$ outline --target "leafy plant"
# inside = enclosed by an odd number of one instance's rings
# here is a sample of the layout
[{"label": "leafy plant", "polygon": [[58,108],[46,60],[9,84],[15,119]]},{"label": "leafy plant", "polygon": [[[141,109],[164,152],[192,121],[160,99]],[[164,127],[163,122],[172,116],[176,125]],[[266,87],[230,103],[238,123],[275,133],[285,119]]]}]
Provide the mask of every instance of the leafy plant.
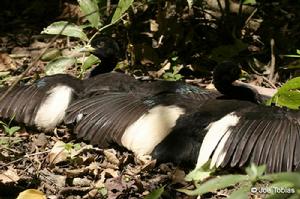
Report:
[{"label": "leafy plant", "polygon": [[277,106],[282,107],[286,107],[292,109],[299,109],[300,103],[300,95],[299,91],[300,87],[300,77],[296,77],[286,82],[282,87],[278,89],[277,93],[269,100],[268,100],[266,104],[269,105],[275,104]]},{"label": "leafy plant", "polygon": [[166,80],[171,81],[176,81],[182,79],[183,77],[179,72],[182,68],[182,66],[178,64],[178,58],[179,57],[175,56],[171,58],[171,66],[172,70],[169,70],[163,74],[163,78]]},{"label": "leafy plant", "polygon": [[296,58],[300,58],[300,51],[298,48],[296,51],[296,54],[291,55],[293,54],[289,55],[283,55],[286,57]]},{"label": "leafy plant", "polygon": [[[6,123],[2,121],[0,121],[0,125],[3,127],[4,131],[8,136],[8,138],[5,137],[0,139],[0,145],[8,147],[8,146],[12,144],[11,136],[13,136],[13,134],[19,130],[20,130],[20,127],[18,126],[11,126],[11,123],[13,119],[12,119],[8,122],[10,123]],[[15,139],[14,142],[18,142],[20,141],[19,139]]]},{"label": "leafy plant", "polygon": [[66,149],[69,153],[70,152],[73,150],[79,150],[81,148],[80,144],[76,143],[77,144],[72,143],[68,142],[70,143],[66,143],[64,147],[65,147],[65,151]]},{"label": "leafy plant", "polygon": [[161,187],[152,191],[149,195],[148,195],[143,199],[159,199],[163,193],[164,191],[164,187],[165,186]]},{"label": "leafy plant", "polygon": [[[124,14],[129,8],[133,2],[133,0],[120,0],[116,9],[109,24],[103,25],[100,14],[97,0],[78,0],[79,6],[82,12],[84,13],[87,20],[87,24],[78,25],[65,21],[61,21],[55,22],[51,24],[42,31],[43,34],[62,35],[79,39],[84,45],[80,48],[74,49],[74,51],[84,52],[90,49],[90,44],[92,40],[95,36],[103,31],[107,28],[115,24],[123,18]],[[75,55],[77,54],[79,53],[70,53],[74,55],[74,57],[67,57],[61,56],[54,59],[50,61],[46,67],[45,71],[47,75],[52,75],[58,73],[63,73],[71,65],[78,63],[80,63],[82,67],[81,66],[82,72],[88,69],[94,64],[98,63],[99,59],[91,54],[86,58],[84,54],[82,59],[76,59]],[[85,33],[85,29],[92,27],[98,31],[90,37]]]},{"label": "leafy plant", "polygon": [[2,121],[0,121],[0,123],[4,129],[4,132],[10,136],[11,136],[16,132],[21,129],[20,128],[19,126],[10,126],[12,121],[12,119],[8,122],[10,123],[6,123]]},{"label": "leafy plant", "polygon": [[[244,198],[248,198],[249,193],[255,194],[258,193],[263,193],[268,195],[268,198],[296,198],[300,196],[300,173],[292,172],[277,173],[273,174],[268,174],[264,175],[266,167],[264,166],[256,166],[253,164],[246,168],[246,175],[235,174],[225,175],[218,177],[213,178],[203,183],[196,182],[196,187],[194,190],[182,189],[177,190],[183,192],[189,195],[201,195],[221,189],[239,184],[239,188],[231,193],[230,198],[237,198],[241,199]],[[266,181],[270,182],[274,182],[266,187],[259,188],[254,186],[259,182],[264,182]]]}]

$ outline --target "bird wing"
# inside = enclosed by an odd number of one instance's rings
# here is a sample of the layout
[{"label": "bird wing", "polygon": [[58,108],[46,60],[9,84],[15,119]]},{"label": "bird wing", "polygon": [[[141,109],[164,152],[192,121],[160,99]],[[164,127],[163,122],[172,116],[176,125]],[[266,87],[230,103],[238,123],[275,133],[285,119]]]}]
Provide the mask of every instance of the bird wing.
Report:
[{"label": "bird wing", "polygon": [[[222,132],[214,150],[211,154],[212,156],[211,166],[219,166],[224,167],[229,165],[233,167],[237,166],[241,167],[247,163],[252,162],[258,165],[266,164],[268,172],[290,171],[296,168],[300,161],[300,125],[299,121],[300,115],[299,111],[286,110],[275,107],[254,106],[232,112],[231,116],[237,117],[236,124],[218,130]],[[220,120],[213,124],[212,127],[223,120],[230,115],[226,115]],[[204,153],[200,151],[199,158]],[[211,134],[209,129],[207,134]],[[206,145],[210,143],[202,143]]]},{"label": "bird wing", "polygon": [[[35,117],[41,105],[45,100],[52,92],[48,92],[53,88],[58,85],[70,85],[72,90],[80,90],[80,81],[73,77],[63,74],[58,74],[60,75],[55,75],[42,78],[36,82],[30,85],[19,85],[13,88],[5,97],[5,98],[0,101],[0,118],[10,119],[8,118],[30,125],[35,125]],[[0,95],[3,95],[9,88],[5,88],[0,91]],[[55,115],[51,116],[55,118]]]},{"label": "bird wing", "polygon": [[67,113],[65,119],[65,123],[68,124],[75,122],[77,123],[74,130],[78,137],[83,138],[86,140],[90,140],[92,144],[97,144],[101,146],[106,146],[112,142],[116,142],[120,144],[120,140],[125,129],[131,124],[148,111],[150,107],[142,101],[140,96],[132,93],[106,93],[106,94],[94,96],[92,97],[79,100],[74,103],[67,109]]},{"label": "bird wing", "polygon": [[[34,117],[36,113],[36,108],[40,106],[41,100],[39,97],[43,98],[46,94],[44,90],[39,88],[35,84],[33,85],[29,85],[19,86],[13,89],[8,93],[4,99],[0,101],[0,117],[8,119],[8,118],[13,119],[14,119],[19,122],[22,122],[26,124],[33,125],[33,123]],[[6,90],[5,90],[0,94],[4,94]]]}]

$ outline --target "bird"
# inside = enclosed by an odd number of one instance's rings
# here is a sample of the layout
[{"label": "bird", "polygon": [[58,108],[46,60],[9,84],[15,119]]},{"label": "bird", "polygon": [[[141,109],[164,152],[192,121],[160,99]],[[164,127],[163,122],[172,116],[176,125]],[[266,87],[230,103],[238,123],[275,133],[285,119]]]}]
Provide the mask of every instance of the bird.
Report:
[{"label": "bird", "polygon": [[90,50],[92,54],[99,58],[101,62],[101,65],[98,65],[92,69],[88,77],[93,77],[98,75],[101,74],[109,73],[114,70],[117,64],[119,55],[120,53],[120,49],[118,43],[113,39],[109,37],[100,35],[96,35],[91,41],[91,46]]},{"label": "bird", "polygon": [[[114,40],[107,37],[96,37],[91,44],[93,48],[92,53],[100,59],[101,63],[94,68],[87,79],[82,80],[67,74],[57,74],[50,76],[46,76],[31,84],[25,85],[18,85],[12,89],[0,103],[0,118],[7,119],[13,118],[16,121],[48,131],[53,129],[62,122],[65,116],[65,111],[70,104],[76,99],[81,97],[85,92],[87,87],[93,87],[99,91],[105,92],[109,90],[122,90],[120,86],[131,81],[136,82],[134,78],[122,73],[107,73],[107,71],[111,71],[115,67],[119,50],[118,46]],[[0,92],[1,97],[9,88],[2,88]],[[94,91],[90,90],[89,94]]]},{"label": "bird", "polygon": [[[103,71],[95,68],[88,79],[81,80],[66,74],[59,74],[42,78],[33,84],[15,87],[0,103],[0,118],[13,118],[17,121],[46,130],[51,130],[62,122],[69,125],[74,124],[74,132],[78,137],[89,141],[102,147],[107,147],[112,143],[116,143],[132,151],[138,156],[150,154],[160,162],[172,162],[200,167],[211,158],[211,167],[242,167],[250,161],[259,164],[266,164],[269,172],[299,170],[299,111],[286,110],[275,107],[266,107],[261,105],[262,97],[251,87],[233,83],[237,77],[240,69],[234,64],[230,62],[221,63],[217,68],[230,72],[229,77],[222,72],[214,71],[214,85],[220,92],[207,90],[182,82],[154,81],[155,82],[139,81],[125,74],[110,72],[116,62],[113,53],[118,50],[103,52],[107,46],[114,48],[117,45],[107,45],[108,39],[99,40],[101,44],[97,47],[96,56],[102,56],[101,68],[103,63],[110,68]],[[279,147],[275,147],[279,141],[285,142]],[[1,89],[0,94],[4,93],[7,89]]]},{"label": "bird", "polygon": [[[142,82],[124,73],[112,72],[115,67],[118,60],[119,50],[119,46],[114,40],[108,37],[99,36],[94,38],[91,42],[91,46],[93,49],[92,53],[100,59],[101,63],[91,70],[87,78],[82,80],[67,74],[58,74],[44,77],[31,84],[23,85],[19,85],[15,87],[7,94],[5,98],[0,101],[0,118],[5,119],[11,119],[42,130],[50,131],[62,122],[66,115],[66,110],[72,103],[78,99],[85,99],[89,101],[92,97],[98,97],[108,92],[124,92],[141,93],[144,97],[153,95],[164,92],[173,92],[178,93],[186,90],[190,93],[198,93],[201,98],[203,92],[205,99],[209,94],[205,91],[194,86],[179,82],[172,82],[160,81],[150,82],[146,81]],[[4,94],[8,88],[4,88],[0,90],[0,95]]]},{"label": "bird", "polygon": [[[202,104],[200,108],[193,112],[186,114],[179,118],[176,124],[170,133],[161,143],[156,146],[152,152],[154,158],[160,159],[171,162],[186,162],[199,168],[209,162],[210,168],[239,167],[245,166],[251,162],[257,165],[265,164],[267,167],[267,172],[296,171],[300,171],[300,114],[299,110],[292,110],[271,106],[266,106],[261,102],[268,97],[261,95],[253,88],[247,85],[234,83],[234,80],[239,76],[240,70],[239,66],[229,61],[222,63],[215,68],[214,73],[214,85],[224,96],[214,99]],[[240,95],[239,100],[236,95]],[[225,96],[229,100],[224,99]]]},{"label": "bird", "polygon": [[[197,168],[202,166],[211,159],[210,167],[243,167],[250,162],[267,165],[267,172],[292,171],[300,169],[300,130],[299,111],[265,106],[261,103],[262,97],[251,87],[233,83],[238,73],[234,71],[240,70],[238,65],[228,62],[223,62],[216,68],[232,67],[235,78],[227,78],[221,83],[219,79],[215,79],[214,83],[221,93],[214,92],[192,87],[182,83],[154,82],[159,86],[164,84],[172,86],[157,92],[155,86],[145,92],[140,91],[146,89],[142,86],[128,92],[110,92],[88,98],[81,98],[70,105],[66,111],[65,124],[75,123],[74,132],[80,137],[102,147],[107,147],[112,143],[116,143],[132,151],[138,156],[150,154],[159,162],[172,162],[178,164],[193,166]],[[218,73],[225,75],[222,70],[215,70],[214,78],[218,77]]]}]

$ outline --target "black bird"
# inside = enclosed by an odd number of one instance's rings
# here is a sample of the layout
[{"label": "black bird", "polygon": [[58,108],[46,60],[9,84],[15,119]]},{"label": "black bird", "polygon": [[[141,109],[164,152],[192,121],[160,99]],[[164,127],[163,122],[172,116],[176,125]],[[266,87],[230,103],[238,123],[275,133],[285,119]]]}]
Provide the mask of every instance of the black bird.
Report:
[{"label": "black bird", "polygon": [[[13,118],[18,122],[22,122],[28,125],[37,127],[41,129],[50,130],[60,124],[65,116],[65,112],[69,105],[78,99],[82,99],[90,101],[92,97],[97,97],[109,92],[124,92],[141,93],[142,97],[151,96],[160,93],[166,92],[183,93],[181,92],[195,93],[201,98],[205,99],[209,97],[210,93],[194,86],[178,82],[177,83],[161,81],[153,82],[141,82],[127,75],[120,73],[110,73],[114,68],[117,62],[117,58],[119,53],[119,47],[115,41],[107,37],[97,37],[90,43],[94,49],[93,54],[100,58],[101,63],[91,71],[89,78],[81,80],[66,74],[59,74],[45,77],[30,85],[20,85],[12,89],[4,99],[0,101],[0,118]],[[7,89],[0,90],[0,95],[3,95]],[[216,92],[211,97],[218,95]]]},{"label": "black bird", "polygon": [[[249,86],[231,84],[234,78],[222,84],[215,80],[216,87],[229,96],[220,96],[220,94],[199,89],[197,93],[192,87],[181,83],[163,83],[173,85],[174,90],[168,89],[157,92],[157,88],[143,92],[143,86],[128,92],[112,92],[88,98],[82,98],[72,104],[67,110],[65,123],[77,122],[74,132],[79,136],[103,147],[107,147],[110,143],[114,142],[132,151],[138,156],[146,154],[151,154],[159,161],[163,162],[168,161],[180,164],[196,165],[198,168],[211,159],[211,166],[224,167],[241,167],[250,162],[258,164],[266,164],[269,172],[298,170],[300,166],[300,136],[299,111],[288,110],[275,107],[268,107],[259,104],[261,97]],[[238,69],[237,65],[226,62],[217,67],[234,67],[233,71]],[[222,70],[215,70],[215,77],[219,77],[217,73],[221,71],[225,75]],[[226,89],[220,89],[220,85],[224,85]],[[240,93],[233,93],[232,90],[238,90]],[[156,85],[163,85],[160,81]]]},{"label": "black bird", "polygon": [[[164,161],[179,162],[188,162],[200,167],[211,159],[210,167],[241,167],[252,162],[259,165],[266,164],[268,172],[289,171],[300,170],[300,112],[297,110],[290,110],[283,108],[265,106],[260,103],[268,97],[258,94],[255,89],[243,84],[232,83],[239,75],[240,71],[239,66],[230,62],[224,62],[216,67],[214,74],[214,83],[216,88],[224,95],[215,100],[210,100],[203,104],[195,111],[184,115],[178,119],[176,124],[170,133],[160,144],[156,146],[153,152],[153,156]],[[224,96],[229,100],[224,100]]]},{"label": "black bird", "polygon": [[[49,130],[55,128],[60,123],[61,123],[65,115],[65,111],[72,101],[85,95],[87,88],[91,88],[88,93],[91,94],[96,88],[99,93],[101,89],[103,93],[112,90],[122,90],[122,85],[131,82],[136,82],[137,80],[124,74],[118,73],[104,73],[104,72],[113,70],[116,64],[119,49],[115,41],[106,37],[98,37],[92,41],[92,47],[94,47],[94,54],[102,61],[99,65],[91,71],[90,78],[83,80],[76,78],[66,74],[59,74],[51,76],[47,76],[30,85],[19,85],[12,89],[4,99],[0,101],[0,118],[14,118],[16,121],[24,123],[31,126],[35,126],[42,129]],[[2,95],[6,92],[7,88],[4,88],[0,91],[0,95]],[[97,77],[97,73],[101,74]]]},{"label": "black bird", "polygon": [[114,70],[114,69],[117,64],[120,51],[118,44],[111,38],[110,37],[100,36],[96,36],[91,42],[92,52],[95,56],[99,58],[102,64],[97,66],[91,71],[89,76],[92,77],[101,74],[108,73]]},{"label": "black bird", "polygon": [[[53,128],[63,120],[67,124],[76,122],[75,131],[79,136],[103,147],[115,142],[139,155],[151,154],[160,161],[171,161],[179,164],[184,163],[200,166],[212,157],[212,166],[242,166],[250,161],[260,164],[266,163],[269,171],[294,170],[299,169],[299,138],[299,115],[298,111],[285,110],[274,107],[265,107],[258,104],[261,100],[259,95],[252,89],[232,84],[233,78],[221,80],[215,71],[215,85],[226,97],[217,92],[209,91],[180,82],[167,82],[163,81],[149,82],[140,82],[128,76],[118,73],[107,73],[95,75],[99,72],[108,72],[96,69],[91,74],[91,78],[84,80],[80,80],[70,76],[61,74],[43,78],[31,85],[15,87],[0,103],[0,118],[15,118],[16,121],[35,126],[48,130]],[[118,50],[101,53],[101,48],[96,55],[104,56],[101,63],[112,68],[115,61],[112,54]],[[226,63],[218,68],[231,66]],[[103,43],[99,46],[114,46]],[[109,41],[102,39],[99,43]],[[236,67],[231,69],[236,72]],[[283,144],[279,145],[280,140]]]}]

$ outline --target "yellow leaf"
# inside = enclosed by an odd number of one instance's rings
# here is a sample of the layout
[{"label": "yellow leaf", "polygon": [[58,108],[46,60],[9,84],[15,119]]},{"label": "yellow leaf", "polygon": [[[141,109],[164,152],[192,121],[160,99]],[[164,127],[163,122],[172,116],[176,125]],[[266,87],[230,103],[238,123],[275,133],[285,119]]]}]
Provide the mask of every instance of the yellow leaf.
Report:
[{"label": "yellow leaf", "polygon": [[28,189],[22,192],[18,195],[17,199],[46,199],[46,197],[44,193],[38,190],[34,189]]}]

